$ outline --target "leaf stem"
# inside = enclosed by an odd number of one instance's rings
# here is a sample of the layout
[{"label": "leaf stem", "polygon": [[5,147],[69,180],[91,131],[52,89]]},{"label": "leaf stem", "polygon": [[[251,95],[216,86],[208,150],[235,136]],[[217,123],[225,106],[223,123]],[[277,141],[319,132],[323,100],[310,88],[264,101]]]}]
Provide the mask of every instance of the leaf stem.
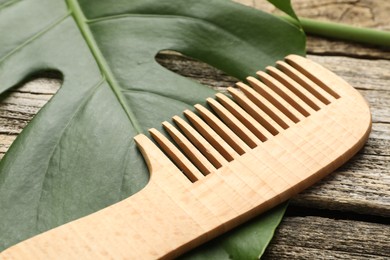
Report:
[{"label": "leaf stem", "polygon": [[[299,17],[300,22],[302,27],[305,32],[310,34],[343,40],[352,41],[362,43],[378,45],[390,47],[390,32],[386,31],[368,28],[357,27],[339,23],[323,21],[313,20],[315,19],[303,18]],[[293,23],[297,21],[292,18],[281,14],[281,18]]]},{"label": "leaf stem", "polygon": [[133,113],[126,103],[123,95],[121,92],[121,88],[119,84],[115,78],[106,60],[100,50],[90,29],[88,25],[88,20],[85,16],[77,0],[66,0],[66,1],[74,19],[77,24],[93,55],[98,65],[103,76],[107,81],[118,100],[128,117],[135,130],[139,133],[142,133],[142,129]]}]

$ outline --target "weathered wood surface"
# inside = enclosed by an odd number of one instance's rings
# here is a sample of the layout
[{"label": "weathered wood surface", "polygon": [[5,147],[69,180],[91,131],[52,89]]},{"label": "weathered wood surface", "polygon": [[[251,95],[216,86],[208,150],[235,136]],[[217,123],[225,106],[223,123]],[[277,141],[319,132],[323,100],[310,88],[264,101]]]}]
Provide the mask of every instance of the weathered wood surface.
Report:
[{"label": "weathered wood surface", "polygon": [[[373,119],[373,129],[368,142],[362,151],[343,167],[319,183],[292,199],[289,211],[294,212],[295,208],[307,209],[306,217],[287,215],[281,225],[264,258],[271,259],[390,259],[390,226],[383,224],[390,215],[390,51],[383,48],[324,39],[316,37],[308,37],[308,47],[309,57],[327,67],[348,81],[363,94],[371,106]],[[18,88],[14,88],[0,98],[0,157],[2,157],[14,139],[40,109],[60,87],[60,82],[56,80],[39,79]],[[332,0],[311,1],[303,0],[294,0],[293,2],[298,14],[306,17],[315,18],[390,30],[390,1],[372,0],[348,0],[344,1]],[[163,54],[158,57],[160,63],[172,70],[222,91],[224,87],[233,85],[236,80],[202,63],[171,54]],[[274,12],[274,8],[265,6],[263,0],[239,1]],[[329,219],[329,213],[323,214],[323,209],[332,213],[337,219]]]},{"label": "weathered wood surface", "polygon": [[389,235],[390,237],[390,225],[371,223],[361,221],[341,220],[336,220],[327,218],[307,216],[309,217],[289,217],[285,218],[275,235],[274,239],[264,256],[265,259],[362,259],[388,259],[390,250]]}]

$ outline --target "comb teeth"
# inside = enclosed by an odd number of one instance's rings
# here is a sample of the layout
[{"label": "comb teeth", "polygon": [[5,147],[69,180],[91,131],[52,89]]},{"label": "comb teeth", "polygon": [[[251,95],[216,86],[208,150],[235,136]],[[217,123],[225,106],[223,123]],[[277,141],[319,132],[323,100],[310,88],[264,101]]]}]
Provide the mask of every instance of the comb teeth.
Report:
[{"label": "comb teeth", "polygon": [[151,135],[163,151],[191,182],[195,182],[212,172],[225,165],[236,158],[259,146],[263,143],[305,119],[333,102],[340,97],[335,91],[315,77],[297,63],[287,57],[285,61],[277,61],[277,67],[267,67],[267,73],[261,71],[257,72],[258,79],[251,77],[247,78],[249,85],[240,82],[236,84],[238,88],[229,87],[227,89],[232,98],[220,93],[216,94],[216,99],[210,98],[206,100],[210,108],[198,104],[194,106],[197,113],[187,110],[183,112],[188,121],[176,116],[172,118],[177,127],[165,121],[162,125],[174,142],[172,142],[162,134],[155,129],[150,130]]}]

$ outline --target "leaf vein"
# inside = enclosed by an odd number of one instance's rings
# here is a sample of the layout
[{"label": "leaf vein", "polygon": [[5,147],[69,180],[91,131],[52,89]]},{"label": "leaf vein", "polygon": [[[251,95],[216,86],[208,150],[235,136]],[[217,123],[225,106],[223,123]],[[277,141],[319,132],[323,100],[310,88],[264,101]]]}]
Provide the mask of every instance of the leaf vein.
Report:
[{"label": "leaf vein", "polygon": [[19,50],[26,46],[30,43],[37,39],[55,27],[62,22],[68,17],[70,16],[70,13],[67,13],[67,14],[54,22],[35,34],[19,45],[17,46],[4,56],[0,59],[0,64],[2,63],[9,57],[15,53]]},{"label": "leaf vein", "polygon": [[105,77],[111,89],[115,95],[119,102],[122,108],[125,112],[130,122],[134,128],[138,133],[142,133],[142,129],[137,119],[134,114],[129,105],[125,102],[123,94],[121,92],[121,88],[118,83],[111,70],[106,60],[101,52],[89,27],[87,23],[87,20],[78,3],[76,0],[67,0],[68,6],[72,13],[74,19],[80,31],[87,43],[99,67],[101,72]]},{"label": "leaf vein", "polygon": [[100,79],[100,80],[90,91],[90,92],[80,103],[71,117],[66,124],[58,138],[58,142],[54,145],[49,157],[47,158],[49,159],[44,174],[43,178],[42,187],[40,190],[40,192],[38,200],[37,199],[38,204],[36,218],[36,226],[39,231],[39,213],[40,209],[39,204],[42,198],[44,183],[49,170],[50,164],[53,158],[55,152],[57,148],[60,143],[65,132],[71,124],[71,123],[75,118],[76,116],[90,99],[96,92],[99,88],[105,82],[105,78],[104,77]]}]

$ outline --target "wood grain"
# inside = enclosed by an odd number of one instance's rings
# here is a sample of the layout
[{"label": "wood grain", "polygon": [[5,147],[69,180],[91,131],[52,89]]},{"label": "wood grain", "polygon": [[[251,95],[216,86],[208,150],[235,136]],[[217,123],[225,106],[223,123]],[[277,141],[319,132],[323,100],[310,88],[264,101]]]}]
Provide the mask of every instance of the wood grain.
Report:
[{"label": "wood grain", "polygon": [[41,108],[45,105],[60,87],[62,80],[50,78],[37,78],[20,86],[16,86],[10,90],[4,93],[0,97],[0,158],[2,158],[16,137]]},{"label": "wood grain", "polygon": [[337,219],[338,220],[322,217],[308,216],[306,217],[288,217],[283,220],[273,240],[262,259],[359,259],[363,260],[368,259],[388,259],[390,250],[390,225],[366,222]]}]

